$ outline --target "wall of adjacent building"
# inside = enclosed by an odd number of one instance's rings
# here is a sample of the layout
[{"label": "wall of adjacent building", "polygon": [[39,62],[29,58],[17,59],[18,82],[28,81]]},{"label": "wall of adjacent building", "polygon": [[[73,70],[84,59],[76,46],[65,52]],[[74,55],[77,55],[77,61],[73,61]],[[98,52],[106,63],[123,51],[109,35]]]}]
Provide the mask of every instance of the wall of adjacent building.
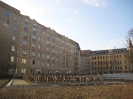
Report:
[{"label": "wall of adjacent building", "polygon": [[[64,74],[69,73],[78,73],[79,69],[80,68],[76,68],[80,66],[79,63],[79,52],[80,48],[78,43],[72,40],[67,37],[60,34],[50,28],[44,26],[39,23],[35,20],[31,20],[29,16],[21,15],[19,10],[16,9],[0,1],[0,44],[1,42],[0,49],[0,54],[1,63],[0,61],[1,66],[1,68],[4,61],[5,61],[8,68],[8,71],[16,71],[14,72],[16,76],[22,76],[22,74],[34,74],[39,73],[50,74],[54,74],[57,72]],[[8,14],[9,20],[9,24],[7,25],[4,24],[4,20],[5,14]]]}]

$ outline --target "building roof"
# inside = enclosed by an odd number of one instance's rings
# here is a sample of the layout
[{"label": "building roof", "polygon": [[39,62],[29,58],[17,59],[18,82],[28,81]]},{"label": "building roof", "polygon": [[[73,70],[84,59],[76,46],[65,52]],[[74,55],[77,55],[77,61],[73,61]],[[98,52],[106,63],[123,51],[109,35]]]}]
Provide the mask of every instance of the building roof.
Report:
[{"label": "building roof", "polygon": [[90,55],[90,51],[92,50],[80,50],[80,56],[89,56]]}]

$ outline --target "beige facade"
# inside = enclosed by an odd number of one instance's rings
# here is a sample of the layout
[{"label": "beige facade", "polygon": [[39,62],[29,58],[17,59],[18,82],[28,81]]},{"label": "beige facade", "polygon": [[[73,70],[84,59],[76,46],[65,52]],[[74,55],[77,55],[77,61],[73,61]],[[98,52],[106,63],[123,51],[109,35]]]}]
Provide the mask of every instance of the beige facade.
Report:
[{"label": "beige facade", "polygon": [[80,53],[80,67],[81,65],[80,72],[82,74],[90,74],[90,68],[89,61],[90,63],[89,59],[90,55],[90,50],[81,50]]},{"label": "beige facade", "polygon": [[133,70],[133,65],[131,68],[130,65],[132,64],[129,64],[128,54],[128,50],[125,48],[121,48],[123,49],[117,49],[105,50],[91,51],[90,56],[90,60],[91,74],[100,74],[115,73],[130,73],[131,71],[132,68]]},{"label": "beige facade", "polygon": [[3,62],[7,62],[3,64],[6,65],[8,71],[16,71],[15,74],[17,76],[22,76],[22,74],[34,74],[39,73],[50,74],[54,74],[58,72],[63,74],[70,73],[74,74],[75,73],[79,73],[79,65],[80,67],[79,60],[80,48],[78,43],[58,33],[50,28],[44,26],[40,24],[35,20],[30,19],[30,17],[21,14],[20,11],[0,1],[0,44],[1,42],[0,48],[0,52],[1,66],[2,68]]}]

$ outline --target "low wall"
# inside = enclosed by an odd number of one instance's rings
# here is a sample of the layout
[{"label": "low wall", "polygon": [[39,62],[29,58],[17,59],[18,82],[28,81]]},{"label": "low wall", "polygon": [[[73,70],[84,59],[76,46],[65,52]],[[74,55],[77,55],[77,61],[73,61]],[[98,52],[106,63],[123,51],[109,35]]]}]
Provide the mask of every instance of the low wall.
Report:
[{"label": "low wall", "polygon": [[103,74],[103,77],[107,79],[120,79],[129,80],[133,80],[133,73],[120,73],[116,74]]}]

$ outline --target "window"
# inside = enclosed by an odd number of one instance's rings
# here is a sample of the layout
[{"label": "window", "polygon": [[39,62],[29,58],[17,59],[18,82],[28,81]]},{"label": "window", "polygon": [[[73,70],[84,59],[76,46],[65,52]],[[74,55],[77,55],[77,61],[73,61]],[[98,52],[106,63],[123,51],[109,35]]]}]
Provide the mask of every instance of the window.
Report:
[{"label": "window", "polygon": [[54,60],[54,57],[52,57],[52,60]]},{"label": "window", "polygon": [[41,38],[39,36],[39,41],[41,41]]},{"label": "window", "polygon": [[23,40],[23,45],[27,45],[27,41],[25,40]]},{"label": "window", "polygon": [[25,52],[27,51],[23,49],[22,52],[22,54],[28,54]]},{"label": "window", "polygon": [[35,60],[32,60],[32,64],[35,64]]},{"label": "window", "polygon": [[16,40],[16,37],[14,36],[12,36],[12,40]]},{"label": "window", "polygon": [[38,33],[39,31],[40,35],[42,32],[43,31],[39,29]]},{"label": "window", "polygon": [[12,46],[12,51],[15,51],[15,46]]},{"label": "window", "polygon": [[48,60],[50,58],[48,54],[47,57]]},{"label": "window", "polygon": [[33,31],[36,31],[36,27],[33,27]]},{"label": "window", "polygon": [[40,53],[38,53],[38,57],[40,57]]},{"label": "window", "polygon": [[44,51],[44,46],[42,48]]},{"label": "window", "polygon": [[54,66],[54,63],[52,63],[52,66]]},{"label": "window", "polygon": [[22,63],[25,64],[26,64],[26,59],[22,59]]},{"label": "window", "polygon": [[53,53],[56,51],[52,50]]},{"label": "window", "polygon": [[44,62],[42,62],[42,66],[44,66]]},{"label": "window", "polygon": [[26,36],[27,38],[28,34],[27,32],[26,32],[24,32],[24,36]]},{"label": "window", "polygon": [[14,16],[14,20],[17,21],[18,17],[17,19],[17,16]]},{"label": "window", "polygon": [[26,69],[25,68],[21,68],[21,73],[25,74],[26,73]]},{"label": "window", "polygon": [[38,65],[40,65],[40,61],[38,61]]},{"label": "window", "polygon": [[125,66],[125,69],[127,69],[127,66]]},{"label": "window", "polygon": [[20,40],[18,37],[18,42],[19,44]]},{"label": "window", "polygon": [[48,51],[51,49],[47,48],[47,52]]},{"label": "window", "polygon": [[126,55],[124,55],[124,58],[126,58]]},{"label": "window", "polygon": [[45,32],[42,33],[45,35]]},{"label": "window", "polygon": [[26,21],[24,24],[24,27],[28,28],[28,23]]},{"label": "window", "polygon": [[42,54],[42,58],[44,58],[44,54]]},{"label": "window", "polygon": [[50,41],[47,41],[47,44],[50,44]]},{"label": "window", "polygon": [[43,42],[46,40],[42,39],[42,43]]},{"label": "window", "polygon": [[32,52],[32,56],[35,56],[35,52]]},{"label": "window", "polygon": [[32,39],[36,39],[36,36],[34,35],[32,35]]},{"label": "window", "polygon": [[47,63],[47,66],[49,66],[49,63]]},{"label": "window", "polygon": [[33,42],[32,45],[32,47],[35,47],[36,46]]},{"label": "window", "polygon": [[38,49],[40,49],[40,45],[38,45]]},{"label": "window", "polygon": [[13,30],[16,30],[18,28],[15,26],[14,25]]},{"label": "window", "polygon": [[47,36],[50,37],[50,34],[48,32]]},{"label": "window", "polygon": [[14,62],[14,56],[11,56],[11,62]]}]

